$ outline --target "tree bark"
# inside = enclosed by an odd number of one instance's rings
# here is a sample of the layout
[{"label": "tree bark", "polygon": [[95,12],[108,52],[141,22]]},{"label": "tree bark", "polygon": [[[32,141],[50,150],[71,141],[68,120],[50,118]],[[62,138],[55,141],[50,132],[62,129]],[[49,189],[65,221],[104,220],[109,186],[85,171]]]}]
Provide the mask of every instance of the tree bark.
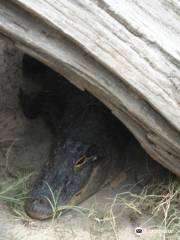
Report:
[{"label": "tree bark", "polygon": [[124,0],[119,1],[115,0],[79,0],[73,1],[37,0],[0,0],[0,33],[11,39],[17,47],[48,65],[81,89],[86,89],[107,105],[118,118],[128,127],[144,148],[154,159],[180,177],[180,44],[180,30],[179,26],[180,18],[180,6],[177,0],[172,1]]}]

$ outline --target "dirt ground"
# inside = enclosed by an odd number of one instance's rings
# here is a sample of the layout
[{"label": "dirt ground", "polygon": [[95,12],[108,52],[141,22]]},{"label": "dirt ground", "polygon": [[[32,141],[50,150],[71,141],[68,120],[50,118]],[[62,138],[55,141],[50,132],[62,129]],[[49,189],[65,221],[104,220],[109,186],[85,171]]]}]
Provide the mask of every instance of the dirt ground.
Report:
[{"label": "dirt ground", "polygon": [[[118,193],[127,191],[132,188],[136,192],[141,191],[142,185],[137,183],[140,178],[149,174],[147,166],[147,156],[143,151],[139,154],[135,148],[131,149],[132,153],[133,159],[129,159],[129,166],[126,170],[126,180],[114,186],[107,186],[96,194],[81,204],[81,207],[89,209],[89,211],[84,213],[82,211],[76,212],[72,210],[56,219],[41,222],[33,220],[29,218],[15,215],[6,204],[0,203],[0,240],[16,240],[25,239],[29,240],[42,239],[46,240],[57,239],[65,240],[78,239],[104,240],[123,239],[166,239],[160,236],[164,234],[161,228],[156,229],[159,223],[151,220],[150,216],[146,216],[137,217],[131,214],[126,208],[126,212],[115,198]],[[53,137],[46,127],[41,119],[30,121],[24,117],[18,104],[18,100],[17,95],[19,87],[29,84],[24,79],[21,69],[22,54],[17,51],[13,47],[0,39],[0,135],[0,178],[2,183],[6,179],[13,178],[12,173],[21,172],[26,173],[39,170],[48,157]],[[143,232],[140,236],[135,233],[136,227],[142,227]]]}]

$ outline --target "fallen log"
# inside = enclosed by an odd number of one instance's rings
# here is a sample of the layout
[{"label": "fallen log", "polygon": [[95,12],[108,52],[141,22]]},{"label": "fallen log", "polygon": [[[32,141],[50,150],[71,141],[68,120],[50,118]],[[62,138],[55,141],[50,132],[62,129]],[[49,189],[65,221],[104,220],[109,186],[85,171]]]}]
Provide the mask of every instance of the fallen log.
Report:
[{"label": "fallen log", "polygon": [[66,77],[70,81],[78,87],[89,91],[108,106],[112,111],[130,130],[149,154],[157,161],[180,177],[180,44],[180,30],[179,26],[180,16],[180,6],[178,1],[158,1],[138,0],[128,1],[104,0],[100,1],[90,0],[63,1],[41,0],[8,0],[0,0],[0,33],[13,41],[16,46],[24,52],[36,58]]}]

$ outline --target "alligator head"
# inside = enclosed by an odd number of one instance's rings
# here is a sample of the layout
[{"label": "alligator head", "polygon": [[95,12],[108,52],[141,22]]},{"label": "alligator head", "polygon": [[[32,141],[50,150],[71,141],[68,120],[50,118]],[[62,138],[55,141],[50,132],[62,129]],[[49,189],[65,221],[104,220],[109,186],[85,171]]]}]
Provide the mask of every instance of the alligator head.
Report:
[{"label": "alligator head", "polygon": [[47,163],[39,177],[35,183],[33,188],[29,195],[27,202],[26,200],[25,209],[27,214],[31,217],[37,219],[47,219],[52,217],[58,209],[63,209],[63,206],[73,206],[78,204],[94,193],[108,181],[114,173],[120,171],[118,166],[120,162],[117,156],[113,156],[113,160],[112,162],[111,155],[106,148],[100,151],[94,146],[76,141],[67,140],[67,141],[56,145],[53,155]]}]

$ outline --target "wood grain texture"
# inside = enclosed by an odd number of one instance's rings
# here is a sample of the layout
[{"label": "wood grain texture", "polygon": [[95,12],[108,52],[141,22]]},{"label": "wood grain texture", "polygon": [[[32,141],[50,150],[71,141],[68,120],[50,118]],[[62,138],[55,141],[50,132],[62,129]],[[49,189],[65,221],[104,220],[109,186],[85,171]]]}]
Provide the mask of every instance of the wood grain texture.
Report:
[{"label": "wood grain texture", "polygon": [[106,104],[113,112],[132,132],[146,150],[153,158],[178,175],[180,175],[180,70],[180,49],[179,8],[178,1],[149,1],[145,0],[121,1],[114,0],[90,1],[79,0],[75,1],[36,0],[14,0],[8,1],[0,0],[0,32],[13,40],[18,48],[40,60],[62,74],[81,89],[86,89]]},{"label": "wood grain texture", "polygon": [[[179,28],[180,18],[174,16],[171,12],[163,3],[165,1],[158,1],[154,0],[150,2],[148,0],[144,1],[107,1],[88,1],[80,0],[74,1],[30,0],[14,0],[14,1],[41,18],[53,27],[64,33],[98,61],[118,76],[122,78],[130,87],[134,88],[155,108],[161,112],[165,118],[180,130],[180,106],[174,96],[174,86],[171,80],[179,84],[180,68],[180,37]],[[97,2],[101,2],[101,6],[98,6]],[[103,3],[106,3],[103,8]]]}]

